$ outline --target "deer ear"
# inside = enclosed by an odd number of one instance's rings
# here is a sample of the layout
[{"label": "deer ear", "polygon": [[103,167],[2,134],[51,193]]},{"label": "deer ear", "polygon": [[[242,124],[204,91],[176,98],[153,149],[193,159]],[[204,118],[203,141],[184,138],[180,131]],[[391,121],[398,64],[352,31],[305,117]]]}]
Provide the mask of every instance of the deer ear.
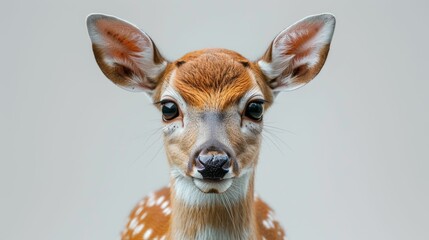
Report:
[{"label": "deer ear", "polygon": [[87,17],[87,26],[89,35],[92,42],[93,51],[97,62],[103,73],[113,82],[120,87],[130,91],[145,91],[151,94],[156,87],[159,79],[161,75],[164,71],[167,63],[159,53],[156,47],[148,35],[133,25],[125,21],[112,16],[97,14],[92,14]]},{"label": "deer ear", "polygon": [[294,90],[304,85],[310,81],[318,74],[325,62],[329,49],[335,26],[335,17],[330,14],[323,14],[306,17],[283,31],[276,37],[267,51],[258,63],[262,73],[266,76],[268,85],[276,92],[284,90]]}]

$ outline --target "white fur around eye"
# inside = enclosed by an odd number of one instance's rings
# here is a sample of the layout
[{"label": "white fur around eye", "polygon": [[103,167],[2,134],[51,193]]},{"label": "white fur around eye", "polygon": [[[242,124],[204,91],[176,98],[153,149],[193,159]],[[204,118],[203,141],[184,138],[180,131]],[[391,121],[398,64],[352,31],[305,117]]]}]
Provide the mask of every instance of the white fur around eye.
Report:
[{"label": "white fur around eye", "polygon": [[170,123],[168,123],[165,127],[164,125],[163,131],[165,136],[170,136],[174,134],[175,133],[180,132],[182,128],[181,123],[181,121],[175,121]]},{"label": "white fur around eye", "polygon": [[253,72],[249,70],[248,72],[251,78],[253,83],[253,87],[248,91],[246,93],[240,100],[238,106],[239,111],[242,112],[244,111],[249,101],[253,99],[259,99],[263,100],[264,99],[263,94],[257,83],[256,79]]},{"label": "white fur around eye", "polygon": [[172,99],[176,101],[180,108],[182,112],[186,112],[187,110],[187,106],[185,101],[183,98],[173,86],[173,82],[176,74],[175,69],[171,74],[171,75],[168,81],[164,84],[162,93],[160,99],[161,101],[165,99]]},{"label": "white fur around eye", "polygon": [[175,120],[170,121],[172,122],[165,123],[163,130],[165,136],[170,136],[179,135],[183,130],[183,126],[186,124],[187,120],[186,118],[187,114],[187,106],[184,100],[180,94],[173,88],[171,82],[174,80],[175,72],[174,70],[171,75],[169,80],[167,81],[166,82],[163,88],[163,91],[161,95],[160,100],[171,100],[177,103],[179,110],[182,114],[182,118]]},{"label": "white fur around eye", "polygon": [[263,128],[262,122],[255,122],[245,119],[243,119],[242,126],[242,132],[247,135],[257,135],[261,133]]}]

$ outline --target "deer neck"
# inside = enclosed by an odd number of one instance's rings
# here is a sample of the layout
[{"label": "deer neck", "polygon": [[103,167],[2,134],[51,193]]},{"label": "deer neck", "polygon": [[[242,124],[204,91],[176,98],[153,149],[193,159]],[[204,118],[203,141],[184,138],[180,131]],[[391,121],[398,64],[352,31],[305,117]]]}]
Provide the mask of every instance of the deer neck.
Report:
[{"label": "deer neck", "polygon": [[171,184],[171,199],[172,213],[169,234],[169,239],[252,239],[257,236],[256,229],[256,220],[254,206],[254,171],[242,175],[240,178],[235,179],[231,187],[223,193],[218,194],[214,193],[203,193],[194,186],[191,179],[183,177],[172,177]]}]

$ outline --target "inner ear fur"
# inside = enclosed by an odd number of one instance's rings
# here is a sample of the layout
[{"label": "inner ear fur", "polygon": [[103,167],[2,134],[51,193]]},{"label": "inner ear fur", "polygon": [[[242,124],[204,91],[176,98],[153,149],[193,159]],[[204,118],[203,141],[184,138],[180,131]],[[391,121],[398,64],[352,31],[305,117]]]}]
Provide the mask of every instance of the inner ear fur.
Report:
[{"label": "inner ear fur", "polygon": [[156,87],[160,77],[166,68],[167,62],[161,55],[150,37],[145,33],[132,24],[118,18],[112,16],[100,14],[93,14],[88,16],[87,21],[88,32],[91,39],[94,55],[99,66],[103,73],[113,82],[120,87],[130,91],[145,91],[151,94]]},{"label": "inner ear fur", "polygon": [[267,80],[267,83],[273,91],[293,90],[303,86],[310,81],[319,73],[325,62],[328,54],[335,26],[335,17],[330,14],[322,14],[307,17],[301,20],[282,31],[273,41],[263,56],[257,63]]}]

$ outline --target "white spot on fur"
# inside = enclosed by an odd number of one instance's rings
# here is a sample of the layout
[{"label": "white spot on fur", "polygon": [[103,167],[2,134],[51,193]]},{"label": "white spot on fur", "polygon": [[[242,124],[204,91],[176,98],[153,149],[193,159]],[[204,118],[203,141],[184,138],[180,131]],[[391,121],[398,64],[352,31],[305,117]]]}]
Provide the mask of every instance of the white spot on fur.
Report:
[{"label": "white spot on fur", "polygon": [[135,215],[138,215],[142,212],[143,208],[142,206],[140,207],[135,211]]},{"label": "white spot on fur", "polygon": [[144,227],[144,224],[141,224],[137,225],[133,232],[133,235],[136,235],[140,233]]},{"label": "white spot on fur", "polygon": [[271,227],[271,226],[267,220],[263,220],[262,223],[266,229],[270,229]]},{"label": "white spot on fur", "polygon": [[151,235],[153,231],[152,229],[148,229],[148,231],[147,229],[143,236],[143,240],[144,238],[145,240],[150,238]]},{"label": "white spot on fur", "polygon": [[153,193],[152,192],[149,196],[147,203],[147,206],[151,207],[154,206],[155,202],[155,194]]},{"label": "white spot on fur", "polygon": [[137,226],[138,220],[137,222],[137,217],[136,217],[132,219],[129,224],[129,229],[133,229]]},{"label": "white spot on fur", "polygon": [[273,222],[270,218],[267,219],[262,221],[262,225],[263,224],[265,228],[270,229],[275,227],[275,226]]},{"label": "white spot on fur", "polygon": [[164,209],[163,212],[165,215],[170,215],[171,213],[171,208],[168,207]]},{"label": "white spot on fur", "polygon": [[164,209],[168,206],[169,202],[170,201],[166,201],[160,206],[162,210],[163,209]]},{"label": "white spot on fur", "polygon": [[161,196],[157,199],[156,204],[156,205],[160,205],[164,200],[165,197],[163,196]]}]

